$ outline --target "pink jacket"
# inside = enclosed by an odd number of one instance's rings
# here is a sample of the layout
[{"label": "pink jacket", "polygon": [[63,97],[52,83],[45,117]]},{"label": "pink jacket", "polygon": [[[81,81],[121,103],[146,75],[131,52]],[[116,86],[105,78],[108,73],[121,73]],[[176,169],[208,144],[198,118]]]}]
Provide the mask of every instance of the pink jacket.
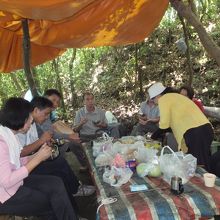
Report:
[{"label": "pink jacket", "polygon": [[14,165],[10,163],[9,149],[6,143],[3,139],[1,135],[0,137],[0,203],[3,203],[15,194],[21,185],[23,185],[23,179],[27,177],[28,175],[28,171],[24,164],[26,164],[28,160],[27,157],[21,158],[21,166],[20,168],[16,170]]}]

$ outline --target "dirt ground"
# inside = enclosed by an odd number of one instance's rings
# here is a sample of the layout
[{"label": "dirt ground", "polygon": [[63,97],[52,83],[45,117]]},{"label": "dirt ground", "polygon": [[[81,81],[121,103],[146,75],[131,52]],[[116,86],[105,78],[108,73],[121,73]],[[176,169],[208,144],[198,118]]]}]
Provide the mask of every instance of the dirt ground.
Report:
[{"label": "dirt ground", "polygon": [[[80,214],[80,216],[88,219],[89,220],[95,220],[96,218],[96,213],[97,205],[96,194],[94,193],[93,195],[86,197],[76,197],[76,201],[78,205]],[[70,152],[66,153],[66,158],[69,164],[74,171],[75,174],[78,178],[83,184],[93,185],[93,183],[91,178],[89,172],[83,173],[79,173],[78,171],[80,166],[74,154]]]}]

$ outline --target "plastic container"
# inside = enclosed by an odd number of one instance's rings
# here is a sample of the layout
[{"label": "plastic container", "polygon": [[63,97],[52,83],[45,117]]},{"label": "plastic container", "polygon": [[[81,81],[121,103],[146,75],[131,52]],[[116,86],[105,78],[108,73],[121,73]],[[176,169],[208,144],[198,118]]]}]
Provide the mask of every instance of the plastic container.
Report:
[{"label": "plastic container", "polygon": [[216,178],[216,175],[215,175],[211,173],[206,173],[202,176],[204,177],[204,182],[206,187],[214,187]]}]

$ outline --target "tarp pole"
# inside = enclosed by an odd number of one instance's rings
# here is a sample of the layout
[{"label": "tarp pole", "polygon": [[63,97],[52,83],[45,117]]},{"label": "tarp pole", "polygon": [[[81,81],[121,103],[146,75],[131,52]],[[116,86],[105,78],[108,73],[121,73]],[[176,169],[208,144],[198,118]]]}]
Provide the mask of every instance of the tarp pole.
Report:
[{"label": "tarp pole", "polygon": [[28,19],[24,19],[22,20],[23,38],[23,54],[24,70],[28,83],[29,86],[33,96],[37,96],[38,94],[36,86],[30,66],[30,50],[31,48],[30,43],[29,28],[28,23]]}]

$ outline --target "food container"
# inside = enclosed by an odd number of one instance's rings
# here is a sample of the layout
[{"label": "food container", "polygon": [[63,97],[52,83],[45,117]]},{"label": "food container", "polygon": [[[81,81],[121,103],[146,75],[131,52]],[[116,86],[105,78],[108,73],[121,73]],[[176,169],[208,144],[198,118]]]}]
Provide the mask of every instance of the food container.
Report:
[{"label": "food container", "polygon": [[136,168],[137,164],[136,159],[131,159],[126,162],[126,167],[130,168],[132,171],[133,172],[137,171],[136,170]]}]

